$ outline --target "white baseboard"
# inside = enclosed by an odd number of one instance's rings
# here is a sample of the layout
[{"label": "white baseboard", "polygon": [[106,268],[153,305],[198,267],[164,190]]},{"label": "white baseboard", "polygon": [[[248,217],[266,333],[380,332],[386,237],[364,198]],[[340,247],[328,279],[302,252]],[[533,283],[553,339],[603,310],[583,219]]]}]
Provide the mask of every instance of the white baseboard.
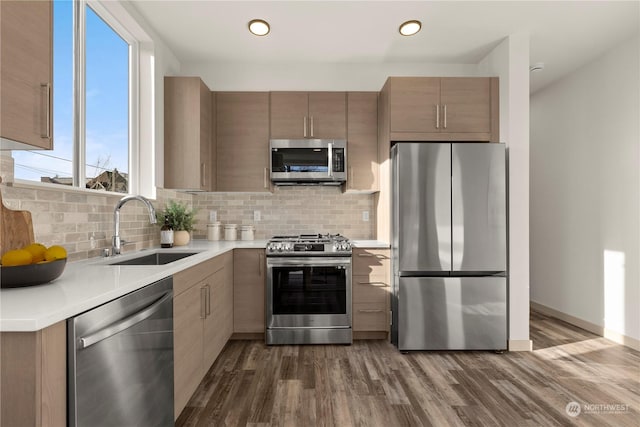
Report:
[{"label": "white baseboard", "polygon": [[608,339],[614,342],[634,349],[640,351],[640,340],[619,333],[606,328],[557,310],[535,302],[531,301],[530,304],[532,310],[537,311],[541,313],[561,320]]},{"label": "white baseboard", "polygon": [[532,342],[532,340],[509,340],[508,343],[508,350],[511,351],[532,351],[533,347]]}]

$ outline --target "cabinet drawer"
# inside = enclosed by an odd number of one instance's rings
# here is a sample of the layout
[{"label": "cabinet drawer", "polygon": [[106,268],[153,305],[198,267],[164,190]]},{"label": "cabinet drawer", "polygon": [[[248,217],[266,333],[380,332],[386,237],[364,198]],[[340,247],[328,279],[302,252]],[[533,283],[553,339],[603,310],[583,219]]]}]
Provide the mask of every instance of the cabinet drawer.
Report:
[{"label": "cabinet drawer", "polygon": [[354,275],[376,275],[385,276],[389,275],[390,253],[389,249],[367,249],[357,248],[353,250],[353,262],[352,269]]},{"label": "cabinet drawer", "polygon": [[352,279],[353,303],[382,303],[386,304],[389,300],[390,290],[390,284],[387,276],[361,275],[354,275]]},{"label": "cabinet drawer", "polygon": [[224,255],[220,255],[185,270],[179,272],[174,275],[174,296],[178,295],[204,279],[206,277],[223,268],[226,257]]},{"label": "cabinet drawer", "polygon": [[389,331],[388,311],[386,303],[358,303],[353,305],[353,331]]}]

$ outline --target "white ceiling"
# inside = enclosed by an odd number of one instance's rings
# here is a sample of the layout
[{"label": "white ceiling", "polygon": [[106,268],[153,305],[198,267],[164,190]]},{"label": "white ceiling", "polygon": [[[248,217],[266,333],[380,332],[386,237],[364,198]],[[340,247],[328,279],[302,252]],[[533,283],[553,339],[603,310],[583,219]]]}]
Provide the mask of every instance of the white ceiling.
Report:
[{"label": "white ceiling", "polygon": [[[508,35],[524,31],[530,34],[530,64],[545,62],[545,70],[531,75],[531,92],[580,67],[638,31],[640,20],[640,2],[636,1],[337,1],[248,1],[132,0],[133,5],[154,29],[182,63],[210,62],[257,63],[363,63],[372,65],[398,63],[473,64],[478,62]],[[248,21],[255,18],[266,19],[271,25],[271,33],[265,37],[252,36],[247,30]],[[415,37],[403,37],[398,32],[398,25],[409,18],[421,20],[424,28]]]}]

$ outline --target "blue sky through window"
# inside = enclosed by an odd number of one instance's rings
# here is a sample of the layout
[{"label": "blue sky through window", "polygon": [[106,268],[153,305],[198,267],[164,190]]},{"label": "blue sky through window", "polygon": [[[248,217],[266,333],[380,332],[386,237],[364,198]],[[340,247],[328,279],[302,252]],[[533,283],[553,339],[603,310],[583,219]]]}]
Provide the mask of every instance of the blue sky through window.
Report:
[{"label": "blue sky through window", "polygon": [[[86,13],[86,178],[98,176],[102,171],[116,168],[121,172],[128,172],[129,116],[129,45],[88,6]],[[15,178],[40,181],[42,177],[72,178],[73,137],[73,2],[68,0],[55,0],[53,6],[54,33],[53,44],[54,80],[53,84],[54,128],[54,151],[14,151],[15,167]]]}]

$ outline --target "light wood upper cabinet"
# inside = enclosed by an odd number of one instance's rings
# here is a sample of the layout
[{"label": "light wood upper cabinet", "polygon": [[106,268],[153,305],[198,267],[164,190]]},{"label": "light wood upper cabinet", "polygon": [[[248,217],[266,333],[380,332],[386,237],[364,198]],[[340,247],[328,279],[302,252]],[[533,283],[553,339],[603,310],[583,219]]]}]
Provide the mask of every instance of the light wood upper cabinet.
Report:
[{"label": "light wood upper cabinet", "polygon": [[2,0],[0,4],[0,64],[0,113],[2,149],[53,149],[53,106],[52,102],[53,66],[52,31],[53,1],[8,1]]},{"label": "light wood upper cabinet", "polygon": [[378,113],[377,104],[378,92],[348,92],[347,97],[347,117],[348,121],[347,138],[348,143],[347,154],[348,172],[345,190],[368,191],[375,191],[379,190],[378,174],[377,117]]},{"label": "light wood upper cabinet", "polygon": [[390,77],[385,86],[388,90],[390,138],[393,141],[411,140],[436,141],[499,141],[498,128],[498,78],[457,77],[445,78],[417,77]]},{"label": "light wood upper cabinet", "polygon": [[265,333],[265,270],[265,249],[234,249],[234,298],[233,307],[234,333]]},{"label": "light wood upper cabinet", "polygon": [[439,125],[438,108],[440,101],[440,78],[407,77],[405,78],[390,78],[390,93],[389,97],[390,107],[390,116],[391,132],[438,132]]},{"label": "light wood upper cabinet", "polygon": [[270,191],[269,164],[269,94],[265,92],[216,92],[216,133],[217,155],[217,191]]},{"label": "light wood upper cabinet", "polygon": [[175,189],[200,190],[207,191],[211,189],[211,181],[212,167],[210,159],[212,99],[210,89],[197,77],[164,77],[164,187]]},{"label": "light wood upper cabinet", "polygon": [[346,139],[346,92],[270,92],[270,115],[271,139],[301,139],[305,138],[324,139]]}]

